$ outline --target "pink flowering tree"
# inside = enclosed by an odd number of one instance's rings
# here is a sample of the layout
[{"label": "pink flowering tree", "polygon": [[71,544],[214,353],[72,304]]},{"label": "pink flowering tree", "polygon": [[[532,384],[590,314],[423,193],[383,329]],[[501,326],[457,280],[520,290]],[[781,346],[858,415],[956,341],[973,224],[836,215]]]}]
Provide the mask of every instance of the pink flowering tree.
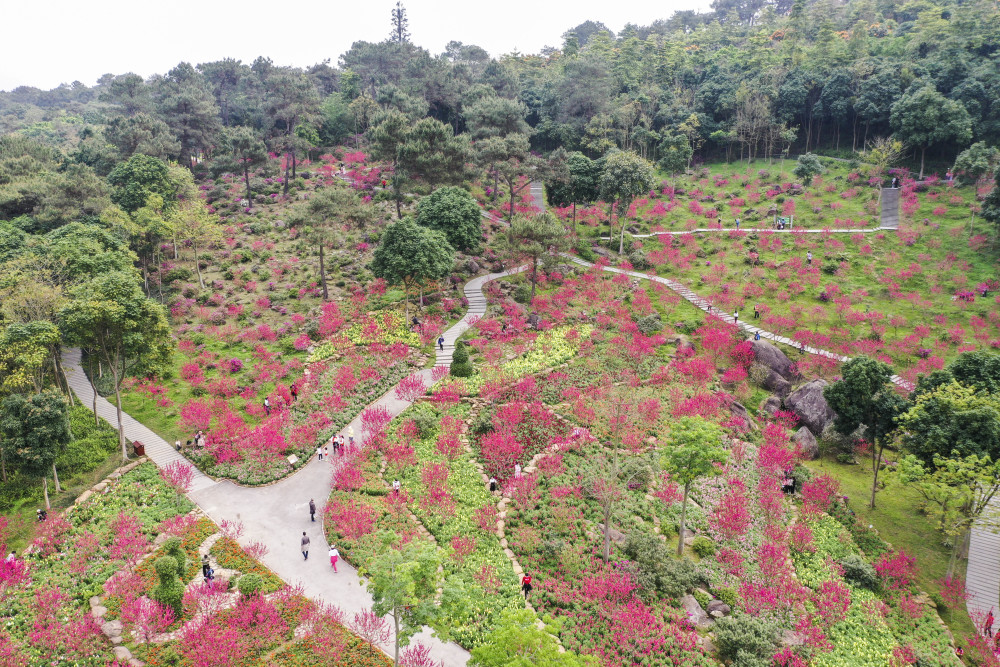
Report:
[{"label": "pink flowering tree", "polygon": [[174,622],[174,614],[171,608],[161,604],[145,596],[143,596],[124,601],[120,611],[120,619],[124,627],[132,636],[135,642],[151,643],[155,636],[165,631]]}]

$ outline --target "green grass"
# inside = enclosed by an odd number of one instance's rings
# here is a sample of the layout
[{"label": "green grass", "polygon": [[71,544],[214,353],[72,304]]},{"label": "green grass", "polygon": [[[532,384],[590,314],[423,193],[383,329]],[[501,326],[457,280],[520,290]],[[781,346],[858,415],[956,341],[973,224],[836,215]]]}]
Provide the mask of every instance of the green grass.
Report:
[{"label": "green grass", "polygon": [[[951,549],[942,543],[942,535],[926,517],[916,509],[921,498],[913,489],[892,485],[877,494],[875,511],[868,508],[871,486],[870,468],[863,465],[846,465],[824,458],[807,464],[815,472],[828,474],[840,482],[842,493],[849,496],[851,506],[860,521],[866,521],[878,530],[881,537],[896,547],[916,557],[918,566],[917,585],[926,592],[939,592],[938,581],[946,575]],[[943,612],[940,616],[956,636],[965,636],[974,632],[973,625],[964,607]],[[961,560],[956,567],[956,575],[964,578],[966,562]]]}]

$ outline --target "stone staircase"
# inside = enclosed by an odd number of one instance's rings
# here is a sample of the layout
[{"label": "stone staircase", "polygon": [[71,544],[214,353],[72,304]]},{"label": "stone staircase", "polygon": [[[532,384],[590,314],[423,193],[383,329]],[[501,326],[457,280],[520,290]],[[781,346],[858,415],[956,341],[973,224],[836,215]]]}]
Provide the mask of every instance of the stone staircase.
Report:
[{"label": "stone staircase", "polygon": [[880,217],[880,229],[897,229],[899,225],[899,211],[900,189],[896,188],[881,188],[881,194]]}]

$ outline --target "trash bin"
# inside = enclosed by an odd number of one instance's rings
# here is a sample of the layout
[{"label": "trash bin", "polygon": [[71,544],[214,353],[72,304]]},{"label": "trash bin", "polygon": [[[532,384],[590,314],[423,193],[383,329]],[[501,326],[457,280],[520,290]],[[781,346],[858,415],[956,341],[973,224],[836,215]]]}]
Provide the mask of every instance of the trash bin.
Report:
[{"label": "trash bin", "polygon": [[139,441],[134,441],[133,444],[134,451],[136,456],[140,457],[145,456],[144,445]]}]

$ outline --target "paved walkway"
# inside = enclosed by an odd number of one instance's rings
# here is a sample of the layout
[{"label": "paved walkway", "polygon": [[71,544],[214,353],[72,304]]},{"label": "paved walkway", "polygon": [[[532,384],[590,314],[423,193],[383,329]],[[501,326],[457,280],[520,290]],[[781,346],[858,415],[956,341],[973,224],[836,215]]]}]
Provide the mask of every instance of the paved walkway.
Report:
[{"label": "paved walkway", "polygon": [[[145,426],[123,412],[123,428],[126,439],[143,443],[146,455],[161,468],[176,462],[188,463],[187,459],[172,446]],[[94,391],[81,366],[81,351],[77,348],[63,350],[62,364],[66,372],[69,384],[84,406],[91,410],[94,406]],[[114,404],[102,397],[97,396],[96,407],[97,414],[117,430],[118,425],[116,408]],[[215,482],[212,478],[195,469],[190,491],[195,491],[213,486]]]},{"label": "paved walkway", "polygon": [[[308,508],[309,500],[314,499],[321,513],[332,488],[333,467],[340,459],[334,458],[323,461],[314,458],[297,472],[277,483],[263,487],[243,487],[228,480],[216,481],[196,469],[189,497],[218,524],[224,520],[243,523],[242,545],[257,542],[267,545],[269,552],[261,560],[287,583],[300,585],[308,598],[338,605],[349,619],[359,611],[371,609],[372,600],[355,568],[341,559],[338,573],[332,573],[326,553],[329,547],[322,528],[322,521],[310,522]],[[482,276],[467,283],[464,290],[469,306],[466,315],[444,333],[444,349],[436,351],[436,366],[450,365],[456,341],[475,321],[486,313],[487,304],[483,289],[487,282],[524,270],[520,268]],[[147,456],[160,467],[187,460],[164,440],[128,415],[122,414],[126,438],[144,443]],[[455,643],[438,641],[426,628],[412,640],[430,647],[433,659],[448,667],[465,666],[470,654]],[[72,389],[88,408],[93,406],[94,394],[81,366],[80,349],[64,351],[63,361]],[[406,409],[411,402],[397,399],[393,388],[372,405],[385,407],[394,417]],[[96,413],[117,428],[116,406],[98,395]],[[310,559],[303,560],[299,548],[303,531],[311,538]],[[363,444],[370,435],[362,428],[360,415],[350,424]],[[431,382],[431,370],[425,369],[419,372],[428,386]],[[391,655],[394,647],[388,644],[381,647]]]},{"label": "paved walkway", "polygon": [[[972,529],[966,572],[967,609],[974,618],[983,617],[992,608],[996,617],[994,628],[1000,626],[1000,615],[996,609],[1000,602],[1000,535],[985,525],[977,525]],[[603,267],[606,271],[625,274],[635,278],[652,280],[665,285],[701,310],[711,313],[713,308],[710,303],[682,284],[662,277],[610,267]],[[810,353],[846,362],[849,357],[809,346],[802,346],[797,342],[786,337],[778,335],[740,320],[736,326],[752,335],[759,333],[762,338],[798,348]],[[891,378],[893,383],[907,390],[913,390],[913,384],[895,375]],[[580,265],[589,267],[594,265],[572,255],[564,254],[570,260]],[[733,316],[727,313],[719,313],[716,308],[714,313],[724,318]],[[895,196],[898,207],[898,190],[890,190],[890,194]],[[536,199],[536,206],[541,205],[544,211],[544,200]],[[889,220],[889,225],[898,225],[898,220]],[[536,190],[533,183],[532,190],[533,196]],[[995,503],[1000,507],[1000,499]],[[887,225],[886,229],[895,228]]]}]

